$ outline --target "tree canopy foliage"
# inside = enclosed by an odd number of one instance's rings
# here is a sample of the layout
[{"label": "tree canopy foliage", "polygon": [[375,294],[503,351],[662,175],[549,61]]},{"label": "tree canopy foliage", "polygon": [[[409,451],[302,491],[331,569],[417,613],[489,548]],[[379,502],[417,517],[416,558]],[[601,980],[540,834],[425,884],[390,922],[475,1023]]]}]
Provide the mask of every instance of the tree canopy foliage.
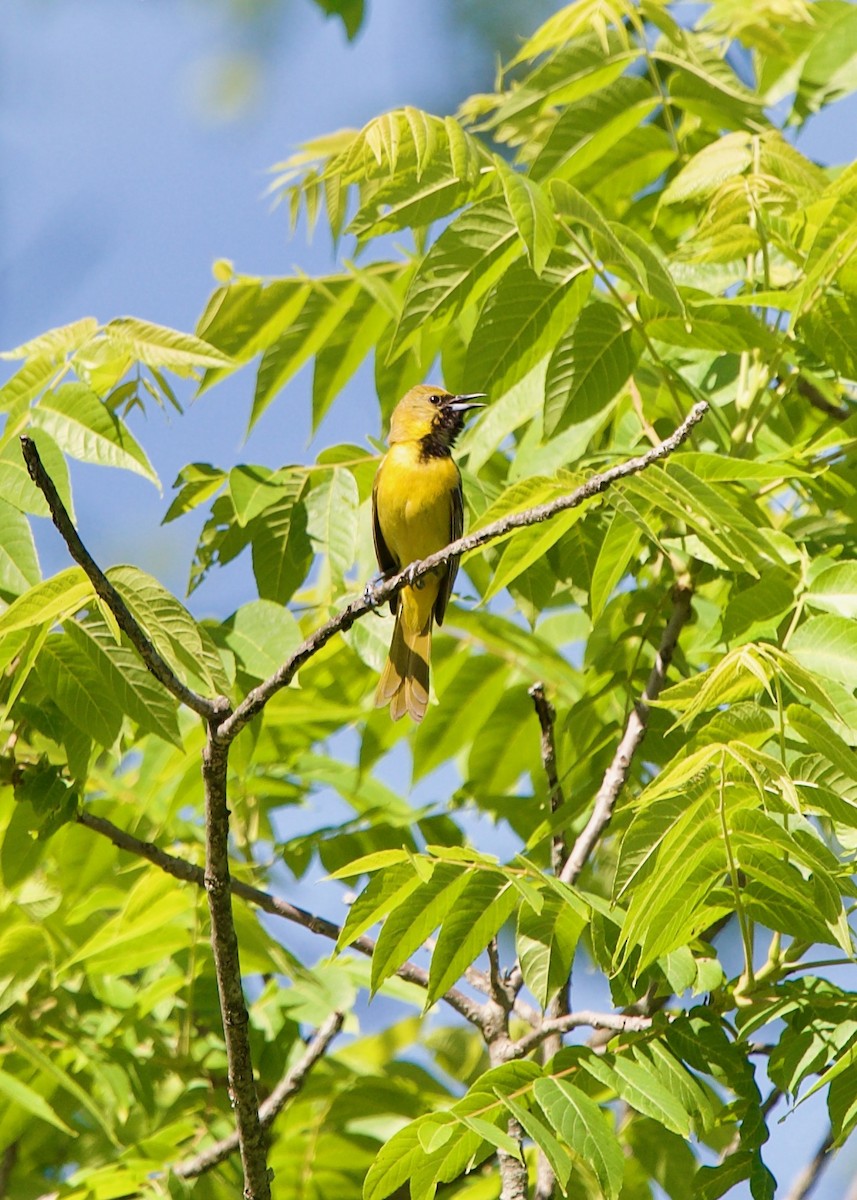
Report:
[{"label": "tree canopy foliage", "polygon": [[[277,167],[275,186],[295,221],[328,226],[344,265],[328,277],[248,278],[225,264],[193,335],[128,317],[57,328],[2,356],[19,364],[0,390],[0,700],[3,718],[0,766],[0,1193],[91,1200],[136,1194],[232,1198],[243,1186],[210,930],[214,931],[239,1125],[251,1060],[268,1133],[241,1151],[264,1177],[264,1139],[277,1197],[499,1196],[713,1199],[744,1183],[756,1200],[774,1197],[776,1164],[765,1159],[770,1110],[824,1089],[835,1148],[857,1124],[854,995],[818,963],[852,963],[853,856],[857,846],[857,492],[853,382],[857,377],[857,164],[824,168],[797,149],[791,131],[857,86],[857,8],[840,0],[713,0],[689,29],[663,0],[577,0],[534,33],[487,93],[445,118],[407,107],[315,141]],[[392,623],[362,591],[374,571],[368,501],[381,446],[328,445],[311,464],[184,467],[163,520],[205,513],[188,589],[241,554],[259,595],[223,619],[201,620],[136,565],[77,565],[42,579],[29,519],[48,515],[49,488],[22,461],[19,435],[28,437],[73,519],[68,458],[157,478],[126,417],[137,406],[179,406],[170,377],[197,379],[200,398],[238,369],[255,375],[247,422],[287,420],[303,380],[316,428],[358,371],[376,387],[379,433],[401,393],[428,377],[491,399],[457,446],[471,533],[574,493],[552,519],[506,530],[467,554],[433,659],[436,701],[417,730],[371,706]],[[311,913],[293,904],[293,883],[325,874],[352,891],[350,907]],[[596,473],[644,456],[600,493],[575,491]],[[246,1039],[233,951],[232,920],[250,1012]],[[503,853],[487,853],[482,817],[499,825]],[[232,906],[225,873],[227,802]]]}]

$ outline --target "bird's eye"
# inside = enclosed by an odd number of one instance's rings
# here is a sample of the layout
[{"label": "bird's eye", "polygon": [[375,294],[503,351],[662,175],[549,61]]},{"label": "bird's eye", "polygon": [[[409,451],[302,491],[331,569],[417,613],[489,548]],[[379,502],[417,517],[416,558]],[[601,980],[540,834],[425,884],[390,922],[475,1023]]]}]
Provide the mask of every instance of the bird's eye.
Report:
[{"label": "bird's eye", "polygon": [[434,405],[441,405],[443,398],[440,394],[435,394],[430,397],[430,402]]}]

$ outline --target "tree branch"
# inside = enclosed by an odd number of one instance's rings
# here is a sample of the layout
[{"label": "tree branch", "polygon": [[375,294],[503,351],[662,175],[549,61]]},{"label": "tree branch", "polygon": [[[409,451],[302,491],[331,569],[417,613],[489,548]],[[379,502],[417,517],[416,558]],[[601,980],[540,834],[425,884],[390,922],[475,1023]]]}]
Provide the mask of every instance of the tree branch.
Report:
[{"label": "tree branch", "polygon": [[642,696],[630,712],[623,735],[610,765],[605,773],[589,820],[577,839],[560,874],[560,879],[566,883],[574,883],[580,874],[595,846],[610,822],[615,804],[626,779],[633,758],[645,735],[651,703],[662,690],[680,632],[691,615],[692,588],[689,583],[682,582],[675,587],[672,613],[663,634],[657,655]]},{"label": "tree branch", "polygon": [[[541,730],[541,756],[548,787],[551,817],[555,818],[557,813],[564,803],[564,794],[558,777],[555,740],[555,709],[546,696],[543,684],[539,681],[529,689]],[[557,1179],[548,1156],[540,1149],[537,1156],[537,1168],[534,1200],[552,1200],[556,1193]],[[554,997],[550,999],[543,1019],[538,1028],[543,1029],[545,1022],[568,1015],[570,1004],[570,973]],[[564,831],[554,830],[551,837],[551,871],[558,877],[568,853]],[[562,1048],[562,1033],[554,1031],[546,1034],[541,1041],[543,1063],[547,1064]]]},{"label": "tree branch", "polygon": [[412,564],[355,600],[313,632],[272,676],[250,692],[231,714],[219,724],[216,737],[223,742],[231,741],[265,705],[275,693],[288,685],[299,669],[337,633],[346,631],[368,612],[378,608],[404,587],[458,556],[466,554],[506,535],[514,530],[541,523],[602,493],[618,480],[636,474],[673,453],[689,436],[694,426],[702,420],[709,408],[706,401],[699,401],[670,436],[648,451],[591,477],[569,494],[530,509],[509,515],[459,539],[424,560]]},{"label": "tree branch", "polygon": [[65,542],[72,557],[83,569],[98,596],[103,600],[113,614],[119,626],[126,634],[150,672],[171,694],[193,711],[207,719],[222,717],[228,710],[228,702],[223,696],[212,700],[198,694],[184,684],[158,652],[130,611],[122,598],[86,549],[75,528],[53,482],[43,465],[34,442],[27,436],[20,437],[23,457],[31,479],[45,497],[54,524]]},{"label": "tree branch", "polygon": [[245,1200],[271,1200],[266,1143],[260,1120],[249,1038],[249,1018],[243,992],[238,943],[232,911],[230,875],[228,857],[229,818],[227,798],[227,776],[228,746],[215,741],[211,722],[203,755],[203,774],[205,798],[206,861],[204,882],[209,904],[212,947],[227,1056],[229,1097],[234,1110],[244,1178]]},{"label": "tree branch", "polygon": [[[76,819],[78,823],[105,837],[118,847],[148,861],[173,877],[200,887],[205,887],[204,871],[195,864],[166,852],[151,842],[144,841],[125,831],[106,819],[82,809]],[[310,913],[280,898],[238,880],[231,879],[231,892],[270,914],[292,922],[316,934],[337,942],[342,929],[333,922]],[[440,999],[471,1023],[481,1029],[484,1021],[483,1006],[457,989],[449,989]],[[406,962],[395,972],[399,977],[424,989],[428,987],[428,972],[414,963]],[[349,944],[351,948],[368,957],[372,956],[375,945],[373,938],[362,935]]]},{"label": "tree branch", "polygon": [[[553,705],[548,701],[542,683],[538,682],[531,687],[528,693],[533,701],[541,732],[541,757],[548,785],[550,808],[551,814],[555,815],[564,802],[563,790],[558,778],[554,730],[556,714]],[[559,874],[566,859],[567,853],[564,834],[560,832],[552,834],[551,867],[554,874]]]},{"label": "tree branch", "polygon": [[[259,1108],[259,1118],[263,1129],[268,1129],[290,1098],[299,1092],[307,1076],[316,1063],[324,1054],[333,1039],[342,1028],[344,1014],[336,1011],[321,1025],[307,1044],[301,1059],[287,1072]],[[218,1165],[235,1152],[239,1145],[237,1133],[233,1133],[192,1157],[184,1160],[172,1167],[172,1173],[181,1178],[194,1178]]]},{"label": "tree branch", "polygon": [[638,1032],[651,1028],[652,1017],[623,1014],[607,1014],[584,1010],[546,1019],[539,1028],[511,1043],[507,1053],[507,1059],[520,1059],[530,1053],[548,1038],[557,1035],[561,1035],[579,1027],[588,1027],[596,1030],[618,1032]]}]

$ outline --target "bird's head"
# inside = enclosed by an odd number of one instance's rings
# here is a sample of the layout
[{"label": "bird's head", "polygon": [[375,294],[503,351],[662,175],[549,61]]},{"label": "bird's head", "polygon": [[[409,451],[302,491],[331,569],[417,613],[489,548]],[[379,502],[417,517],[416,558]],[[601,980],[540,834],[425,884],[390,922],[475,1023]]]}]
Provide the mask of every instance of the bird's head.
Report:
[{"label": "bird's head", "polygon": [[419,385],[412,388],[397,405],[392,415],[389,442],[426,441],[435,442],[441,451],[447,451],[463,428],[466,412],[485,406],[479,400],[485,393],[453,394],[440,387],[428,385]]}]

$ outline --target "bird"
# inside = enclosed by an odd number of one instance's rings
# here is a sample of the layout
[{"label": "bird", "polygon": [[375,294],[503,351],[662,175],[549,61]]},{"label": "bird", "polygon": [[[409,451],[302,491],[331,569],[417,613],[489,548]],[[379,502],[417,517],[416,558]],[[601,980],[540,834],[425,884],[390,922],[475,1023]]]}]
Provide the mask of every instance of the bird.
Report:
[{"label": "bird", "polygon": [[[463,497],[460,473],[451,455],[451,447],[463,428],[467,412],[485,406],[480,402],[486,393],[453,394],[438,386],[418,385],[410,389],[393,410],[388,441],[389,450],[380,463],[373,486],[372,507],[375,552],[382,576],[389,578],[413,562],[425,559],[463,534]],[[406,714],[419,723],[426,713],[429,697],[429,666],[433,623],[442,623],[458,567],[458,557],[408,585],[391,598],[390,605],[396,619],[387,661],[379,681],[375,698],[376,708],[390,704],[390,715],[395,722]]]}]

